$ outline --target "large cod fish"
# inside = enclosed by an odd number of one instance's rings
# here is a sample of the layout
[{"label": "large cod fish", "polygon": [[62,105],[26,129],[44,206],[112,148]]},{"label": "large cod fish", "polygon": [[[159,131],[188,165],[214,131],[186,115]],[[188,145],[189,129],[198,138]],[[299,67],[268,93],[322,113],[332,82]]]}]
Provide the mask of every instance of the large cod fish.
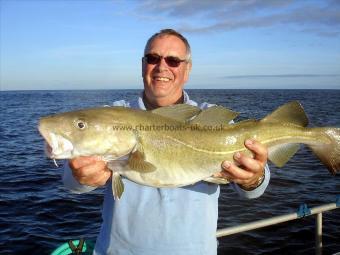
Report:
[{"label": "large cod fish", "polygon": [[244,141],[249,138],[254,138],[268,147],[269,154],[268,159],[277,166],[282,167],[297,151],[301,143],[308,146],[333,174],[337,173],[340,168],[340,128],[325,127],[321,128],[307,128],[308,120],[299,102],[293,101],[282,106],[261,120],[248,120],[233,124],[228,124],[238,114],[220,106],[215,106],[202,111],[196,107],[183,104],[159,108],[152,111],[147,111],[122,107],[108,107],[94,108],[58,114],[41,118],[38,129],[46,141],[48,156],[53,159],[68,159],[80,156],[87,156],[96,155],[108,162],[108,167],[113,171],[112,178],[112,188],[115,198],[120,198],[124,190],[121,175],[139,184],[155,187],[178,187],[193,184],[202,180],[221,184],[229,182],[222,178],[212,177],[217,172],[221,170],[221,161],[228,160],[232,161],[234,152],[252,153],[244,147]]}]

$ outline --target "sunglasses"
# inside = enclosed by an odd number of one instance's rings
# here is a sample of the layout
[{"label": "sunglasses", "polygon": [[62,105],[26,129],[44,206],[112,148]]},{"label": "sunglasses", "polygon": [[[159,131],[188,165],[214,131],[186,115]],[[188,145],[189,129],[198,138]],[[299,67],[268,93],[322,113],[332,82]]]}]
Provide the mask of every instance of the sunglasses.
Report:
[{"label": "sunglasses", "polygon": [[148,64],[155,65],[160,63],[163,58],[169,67],[178,67],[182,62],[186,62],[188,60],[183,60],[177,57],[171,56],[164,57],[157,54],[146,54],[143,58],[147,63]]}]

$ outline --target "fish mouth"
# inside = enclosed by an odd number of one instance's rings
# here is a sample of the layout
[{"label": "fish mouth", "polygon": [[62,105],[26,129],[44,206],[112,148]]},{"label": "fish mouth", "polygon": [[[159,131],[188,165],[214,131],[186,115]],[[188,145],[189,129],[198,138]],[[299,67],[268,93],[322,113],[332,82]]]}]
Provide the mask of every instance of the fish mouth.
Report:
[{"label": "fish mouth", "polygon": [[52,155],[53,151],[52,147],[47,143],[49,142],[45,142],[45,148],[44,152],[45,150],[45,154],[48,158],[52,158],[53,157]]},{"label": "fish mouth", "polygon": [[47,152],[49,157],[55,159],[64,159],[69,158],[73,155],[72,154],[74,148],[72,142],[60,135],[52,133],[50,133],[51,143],[47,143]]},{"label": "fish mouth", "polygon": [[48,158],[55,159],[64,159],[71,158],[74,147],[71,141],[60,135],[56,134],[52,132],[49,132],[40,127],[39,126],[39,131],[45,140],[45,153]]}]

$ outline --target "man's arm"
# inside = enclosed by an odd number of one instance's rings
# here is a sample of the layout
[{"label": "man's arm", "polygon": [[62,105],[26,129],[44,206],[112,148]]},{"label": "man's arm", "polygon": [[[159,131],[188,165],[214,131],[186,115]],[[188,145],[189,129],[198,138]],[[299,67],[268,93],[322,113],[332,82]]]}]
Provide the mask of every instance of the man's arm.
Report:
[{"label": "man's arm", "polygon": [[95,189],[97,187],[105,185],[107,181],[111,176],[112,172],[106,168],[106,163],[97,157],[79,157],[70,160],[69,162],[65,164],[64,169],[63,182],[66,188],[70,190],[75,193],[81,193],[88,192]]}]

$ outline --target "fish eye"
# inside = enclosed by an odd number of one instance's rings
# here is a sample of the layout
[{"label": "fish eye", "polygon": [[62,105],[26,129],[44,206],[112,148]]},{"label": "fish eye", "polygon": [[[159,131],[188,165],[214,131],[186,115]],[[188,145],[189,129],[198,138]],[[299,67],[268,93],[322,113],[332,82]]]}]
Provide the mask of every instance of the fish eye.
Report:
[{"label": "fish eye", "polygon": [[86,126],[87,126],[85,121],[81,120],[77,120],[75,123],[75,126],[80,129],[82,130],[86,128]]}]

